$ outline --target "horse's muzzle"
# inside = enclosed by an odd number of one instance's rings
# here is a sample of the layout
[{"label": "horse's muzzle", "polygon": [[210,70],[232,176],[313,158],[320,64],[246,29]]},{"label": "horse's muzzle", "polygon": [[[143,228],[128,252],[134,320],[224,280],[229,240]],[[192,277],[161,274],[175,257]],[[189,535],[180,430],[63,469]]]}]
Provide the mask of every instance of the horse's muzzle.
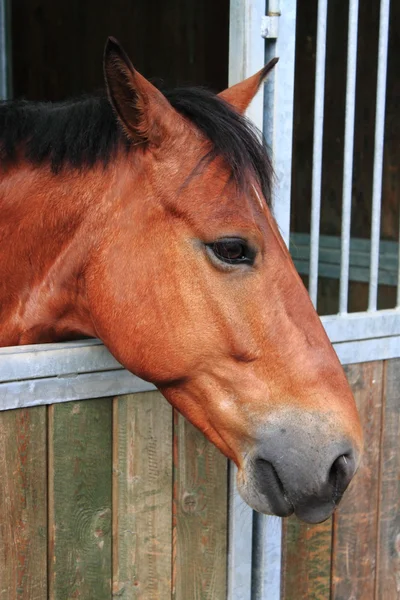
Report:
[{"label": "horse's muzzle", "polygon": [[333,431],[327,424],[322,424],[319,429],[305,428],[301,424],[293,427],[274,427],[246,458],[242,473],[238,477],[239,490],[245,501],[258,511],[279,516],[288,516],[294,512],[302,520],[309,523],[318,523],[326,520],[337,506],[357,469],[360,453],[358,449],[354,448],[348,436],[338,440],[338,433]]},{"label": "horse's muzzle", "polygon": [[[287,485],[283,485],[279,472],[285,467],[281,464],[277,469],[274,464],[263,459],[256,459],[254,467],[256,483],[260,495],[267,497],[274,514],[281,516],[287,516],[294,512],[302,520],[311,523],[321,522],[328,518],[342,497],[356,470],[355,460],[350,449],[345,454],[340,453],[333,461],[329,469],[320,468],[316,473],[314,469],[312,478],[306,477],[304,481],[298,475],[295,465],[286,469],[284,476]],[[315,465],[309,467],[315,469]]]}]

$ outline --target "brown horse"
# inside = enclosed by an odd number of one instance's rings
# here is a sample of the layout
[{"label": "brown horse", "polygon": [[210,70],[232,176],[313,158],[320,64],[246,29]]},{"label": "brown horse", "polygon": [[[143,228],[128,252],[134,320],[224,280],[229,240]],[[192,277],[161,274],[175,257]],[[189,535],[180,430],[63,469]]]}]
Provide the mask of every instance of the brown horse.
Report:
[{"label": "brown horse", "polygon": [[238,466],[238,487],[245,501],[258,511],[285,516],[294,512],[309,523],[328,518],[357,469],[363,440],[354,401],[340,364],[289,256],[270,211],[271,166],[262,143],[242,115],[275,61],[254,76],[218,95],[199,89],[183,89],[162,93],[136,71],[117,42],[110,38],[105,49],[104,66],[108,97],[91,97],[55,105],[8,102],[0,105],[0,151],[2,162],[0,181],[0,345],[12,345],[70,339],[79,336],[98,336],[121,363],[133,373],[156,384],[166,398]]}]

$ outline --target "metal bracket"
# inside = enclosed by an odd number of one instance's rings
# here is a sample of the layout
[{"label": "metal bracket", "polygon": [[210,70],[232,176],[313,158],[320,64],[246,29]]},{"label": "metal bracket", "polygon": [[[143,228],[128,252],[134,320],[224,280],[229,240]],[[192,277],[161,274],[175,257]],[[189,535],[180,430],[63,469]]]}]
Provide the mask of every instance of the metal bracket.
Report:
[{"label": "metal bracket", "polygon": [[263,38],[268,39],[277,39],[279,30],[279,21],[280,13],[270,14],[262,17],[261,28],[261,34]]}]

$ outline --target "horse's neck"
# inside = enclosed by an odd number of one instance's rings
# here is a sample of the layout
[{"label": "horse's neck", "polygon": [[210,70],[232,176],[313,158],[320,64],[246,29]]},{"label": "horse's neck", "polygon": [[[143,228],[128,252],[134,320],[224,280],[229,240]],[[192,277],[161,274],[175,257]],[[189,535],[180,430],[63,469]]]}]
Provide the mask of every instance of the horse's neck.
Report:
[{"label": "horse's neck", "polygon": [[82,178],[76,177],[53,176],[47,169],[15,168],[0,181],[0,309],[0,345],[12,345],[67,338],[78,332],[93,335],[88,324],[84,325],[88,318],[84,295],[82,276],[87,250],[87,236],[82,232],[90,203],[90,195],[82,185]]}]

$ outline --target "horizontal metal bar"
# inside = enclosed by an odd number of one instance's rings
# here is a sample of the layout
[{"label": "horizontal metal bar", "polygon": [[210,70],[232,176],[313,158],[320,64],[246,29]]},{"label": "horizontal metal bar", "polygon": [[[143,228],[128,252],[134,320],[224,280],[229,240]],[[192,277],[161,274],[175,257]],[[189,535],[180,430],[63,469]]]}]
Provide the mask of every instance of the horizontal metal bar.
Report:
[{"label": "horizontal metal bar", "polygon": [[340,315],[322,316],[321,320],[328,335],[332,343],[336,343],[379,338],[396,336],[400,335],[400,310],[398,309],[376,311],[372,314],[363,312]]},{"label": "horizontal metal bar", "polygon": [[54,344],[44,344],[4,348],[0,348],[0,382],[15,381],[48,377],[71,375],[93,372],[123,369],[122,367],[99,340],[83,340]]},{"label": "horizontal metal bar", "polygon": [[[138,378],[125,370],[116,370],[112,371],[84,373],[75,375],[58,376],[0,383],[0,411],[18,408],[103,397],[154,390],[155,386]],[[400,357],[400,334],[390,336],[346,341],[334,343],[334,347],[342,364],[350,364],[375,360],[379,360]],[[351,314],[346,316],[346,320],[353,321],[355,335],[359,335],[363,325],[363,318]],[[377,318],[376,329],[382,329],[383,324],[388,331],[392,322],[391,332],[399,332],[398,320],[392,321],[387,314],[388,319],[387,323],[379,323]],[[328,318],[322,318],[323,322],[327,329],[335,332],[339,339],[340,327]],[[14,360],[11,352],[7,360]],[[343,323],[345,317],[340,317],[339,323]],[[3,354],[2,361],[6,359]],[[241,597],[236,595],[231,598]]]},{"label": "horizontal metal bar", "polygon": [[377,338],[339,343],[333,345],[340,361],[343,365],[350,364],[362,363],[371,361],[384,360],[400,357],[400,336],[394,336],[390,337]]},{"label": "horizontal metal bar", "polygon": [[104,397],[112,397],[118,395],[154,390],[155,386],[138,378],[125,370],[118,370],[99,373],[89,373],[72,376],[65,376],[0,383],[0,411],[33,406]]}]

